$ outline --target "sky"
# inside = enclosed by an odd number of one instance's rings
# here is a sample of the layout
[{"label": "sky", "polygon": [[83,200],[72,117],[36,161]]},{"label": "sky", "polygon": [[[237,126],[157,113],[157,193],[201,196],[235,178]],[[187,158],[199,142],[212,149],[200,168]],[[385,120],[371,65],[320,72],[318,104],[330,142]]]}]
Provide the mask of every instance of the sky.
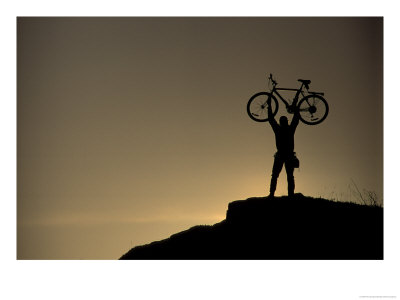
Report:
[{"label": "sky", "polygon": [[[381,202],[383,198],[383,18],[146,18],[17,18],[17,259],[116,259],[134,246],[166,238],[172,234],[198,224],[213,224],[224,219],[229,202],[267,194],[275,150],[274,134],[268,124],[251,121],[246,112],[247,101],[254,93],[267,90],[267,75],[272,72],[280,87],[298,88],[298,78],[311,80],[310,90],[324,92],[330,108],[328,118],[319,125],[311,126],[300,123],[295,135],[295,150],[300,160],[300,169],[295,171],[296,191],[308,196],[321,197],[343,201],[357,201],[349,187],[354,181],[360,190],[375,191]],[[284,169],[278,181],[277,196],[287,193]]]}]

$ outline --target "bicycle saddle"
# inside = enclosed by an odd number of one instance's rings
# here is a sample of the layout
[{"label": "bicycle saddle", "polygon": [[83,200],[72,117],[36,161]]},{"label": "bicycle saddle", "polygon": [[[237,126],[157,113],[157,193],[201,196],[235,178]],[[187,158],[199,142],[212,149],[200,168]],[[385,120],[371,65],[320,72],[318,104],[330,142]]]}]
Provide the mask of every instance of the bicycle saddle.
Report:
[{"label": "bicycle saddle", "polygon": [[298,79],[298,81],[304,83],[302,84],[309,85],[311,82],[311,80],[308,80]]}]

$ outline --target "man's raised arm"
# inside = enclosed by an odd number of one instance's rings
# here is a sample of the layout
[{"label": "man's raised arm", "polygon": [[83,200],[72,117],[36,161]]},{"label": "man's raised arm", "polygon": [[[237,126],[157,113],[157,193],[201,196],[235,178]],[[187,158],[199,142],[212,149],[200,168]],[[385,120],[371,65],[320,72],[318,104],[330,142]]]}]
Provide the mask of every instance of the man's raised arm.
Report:
[{"label": "man's raised arm", "polygon": [[291,122],[290,127],[294,129],[294,131],[299,123],[300,115],[299,111],[299,107],[296,107],[294,113],[294,115]]},{"label": "man's raised arm", "polygon": [[275,131],[279,126],[276,121],[272,112],[271,103],[271,97],[269,97],[267,101],[268,111],[268,120],[273,130]]}]

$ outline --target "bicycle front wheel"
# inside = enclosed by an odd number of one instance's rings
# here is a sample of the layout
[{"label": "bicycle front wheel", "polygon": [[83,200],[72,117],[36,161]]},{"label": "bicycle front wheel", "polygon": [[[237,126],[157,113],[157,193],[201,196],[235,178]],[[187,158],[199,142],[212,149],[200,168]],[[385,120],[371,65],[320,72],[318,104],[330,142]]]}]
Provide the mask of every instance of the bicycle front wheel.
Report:
[{"label": "bicycle front wheel", "polygon": [[299,102],[298,106],[300,114],[300,118],[303,123],[310,125],[315,125],[320,123],[325,120],[327,116],[329,111],[329,107],[327,102],[321,95],[312,94],[305,97]]},{"label": "bicycle front wheel", "polygon": [[248,102],[247,107],[247,112],[250,118],[255,121],[260,122],[264,122],[268,121],[268,108],[267,101],[270,96],[271,98],[271,108],[273,116],[275,116],[277,112],[279,107],[278,102],[275,97],[271,94],[267,92],[259,92],[251,97]]}]

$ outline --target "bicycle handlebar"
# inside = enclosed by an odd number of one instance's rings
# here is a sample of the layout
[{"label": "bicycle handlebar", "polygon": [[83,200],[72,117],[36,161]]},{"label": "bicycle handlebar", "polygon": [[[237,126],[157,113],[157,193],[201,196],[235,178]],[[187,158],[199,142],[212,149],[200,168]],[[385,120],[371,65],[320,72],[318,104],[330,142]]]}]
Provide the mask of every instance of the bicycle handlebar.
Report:
[{"label": "bicycle handlebar", "polygon": [[271,72],[268,79],[271,80],[271,81],[275,87],[277,84],[277,82],[272,78],[272,74]]}]

